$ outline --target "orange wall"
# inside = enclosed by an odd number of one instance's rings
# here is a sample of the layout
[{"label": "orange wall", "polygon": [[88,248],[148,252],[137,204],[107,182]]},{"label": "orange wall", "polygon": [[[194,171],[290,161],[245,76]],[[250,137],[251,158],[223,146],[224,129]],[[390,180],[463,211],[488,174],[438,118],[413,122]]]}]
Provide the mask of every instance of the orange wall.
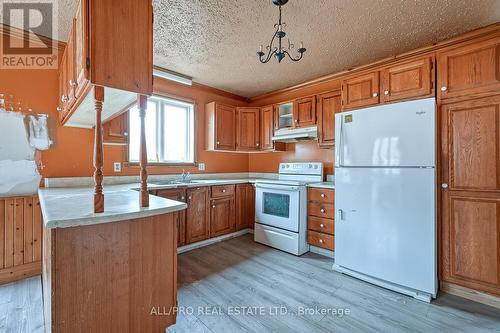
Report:
[{"label": "orange wall", "polygon": [[[287,144],[286,152],[279,152],[264,154],[251,154],[249,157],[249,172],[276,172],[280,162],[323,162],[325,175],[334,173],[333,164],[334,150],[319,148],[317,141],[307,142]],[[267,96],[257,97],[252,100],[250,106],[263,106],[282,102],[305,96],[317,94],[333,90],[340,89],[340,81],[331,81],[298,89],[294,89],[287,92],[283,92]]]}]

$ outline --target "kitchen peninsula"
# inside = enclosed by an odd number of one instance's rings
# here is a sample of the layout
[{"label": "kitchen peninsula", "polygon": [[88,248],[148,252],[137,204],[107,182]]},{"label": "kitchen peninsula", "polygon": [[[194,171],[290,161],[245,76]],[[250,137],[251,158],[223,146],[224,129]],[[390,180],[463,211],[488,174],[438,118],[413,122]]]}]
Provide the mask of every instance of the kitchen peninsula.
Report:
[{"label": "kitchen peninsula", "polygon": [[149,207],[139,207],[139,192],[123,188],[105,192],[107,203],[104,213],[95,214],[93,210],[92,189],[51,188],[38,191],[44,220],[43,277],[43,295],[46,332],[76,332],[107,331],[136,332],[140,331],[159,332],[175,322],[175,314],[158,316],[151,315],[151,309],[155,307],[170,308],[177,304],[177,235],[174,217],[175,212],[186,208],[187,204],[154,196],[149,196]]}]

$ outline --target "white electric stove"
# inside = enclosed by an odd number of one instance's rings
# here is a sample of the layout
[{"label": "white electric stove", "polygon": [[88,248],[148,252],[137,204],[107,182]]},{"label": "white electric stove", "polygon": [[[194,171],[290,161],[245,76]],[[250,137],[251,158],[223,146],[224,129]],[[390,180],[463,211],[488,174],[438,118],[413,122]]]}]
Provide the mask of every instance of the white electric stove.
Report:
[{"label": "white electric stove", "polygon": [[279,169],[279,176],[277,180],[261,180],[256,182],[256,201],[255,205],[256,217],[254,240],[260,243],[297,255],[310,251],[307,242],[307,184],[323,181],[323,163],[281,163]]}]

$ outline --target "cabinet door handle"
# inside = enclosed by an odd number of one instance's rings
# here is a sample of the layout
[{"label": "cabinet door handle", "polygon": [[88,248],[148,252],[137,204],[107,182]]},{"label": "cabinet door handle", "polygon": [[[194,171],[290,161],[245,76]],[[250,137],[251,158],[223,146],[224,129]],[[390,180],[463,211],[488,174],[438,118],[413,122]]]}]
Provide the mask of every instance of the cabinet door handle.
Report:
[{"label": "cabinet door handle", "polygon": [[389,91],[387,90],[385,90],[384,93],[384,95],[387,95],[385,96],[389,95]]},{"label": "cabinet door handle", "polygon": [[372,95],[373,97],[377,97],[378,96],[378,92],[374,92]]},{"label": "cabinet door handle", "polygon": [[327,211],[323,208],[321,208],[320,211],[321,213],[325,213]]},{"label": "cabinet door handle", "polygon": [[61,101],[63,102],[67,102],[69,100],[68,96],[64,95],[61,96]]},{"label": "cabinet door handle", "polygon": [[62,110],[61,107],[57,107],[56,110],[60,112]]},{"label": "cabinet door handle", "polygon": [[191,200],[193,198],[190,196],[188,196],[188,200]]},{"label": "cabinet door handle", "polygon": [[324,224],[322,222],[320,225],[321,228],[324,228]]},{"label": "cabinet door handle", "polygon": [[444,189],[446,189],[450,186],[446,183],[444,183],[440,186]]},{"label": "cabinet door handle", "polygon": [[225,193],[226,191],[226,189],[222,189],[222,193]]},{"label": "cabinet door handle", "polygon": [[219,144],[220,146],[220,141],[218,139],[216,142],[217,147]]},{"label": "cabinet door handle", "polygon": [[214,204],[213,203],[212,208],[215,208],[217,206]]},{"label": "cabinet door handle", "polygon": [[320,238],[319,243],[323,243],[325,242],[321,239]]},{"label": "cabinet door handle", "polygon": [[181,200],[185,200],[185,197],[183,196],[181,196]]},{"label": "cabinet door handle", "polygon": [[323,193],[320,194],[321,198],[325,198],[327,196]]},{"label": "cabinet door handle", "polygon": [[447,91],[447,86],[442,86],[440,90],[443,92]]},{"label": "cabinet door handle", "polygon": [[257,142],[256,147],[259,147],[261,145],[258,143]]}]

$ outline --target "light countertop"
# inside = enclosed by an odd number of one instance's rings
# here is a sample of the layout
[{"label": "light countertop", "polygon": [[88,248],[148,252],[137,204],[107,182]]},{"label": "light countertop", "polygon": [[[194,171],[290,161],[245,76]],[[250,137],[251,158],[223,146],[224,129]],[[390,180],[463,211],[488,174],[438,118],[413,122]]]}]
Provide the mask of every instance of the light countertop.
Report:
[{"label": "light countertop", "polygon": [[319,183],[314,183],[308,184],[308,187],[318,188],[335,189],[334,182],[321,182]]},{"label": "light countertop", "polygon": [[149,200],[150,206],[145,208],[140,207],[139,202],[139,192],[131,189],[131,185],[134,186],[138,184],[130,184],[126,185],[120,185],[111,189],[104,190],[105,202],[105,212],[97,214],[93,212],[93,188],[44,188],[39,190],[40,203],[43,216],[44,226],[49,229],[80,226],[114,222],[164,214],[170,213],[187,208],[188,204],[150,195]]},{"label": "light countertop", "polygon": [[[93,212],[93,187],[86,186],[78,187],[65,187],[43,188],[39,189],[39,194],[44,223],[45,227],[49,229],[80,226],[121,221],[144,217],[159,215],[174,212],[187,208],[187,204],[151,195],[149,199],[151,205],[146,208],[139,207],[139,183],[124,184],[104,185],[103,190],[105,197],[105,212],[97,214]],[[195,179],[191,183],[173,184],[168,183],[162,184],[148,183],[148,190],[152,191],[164,189],[171,189],[181,187],[195,187],[232,184],[255,183],[255,178],[243,178],[239,179]]]}]

